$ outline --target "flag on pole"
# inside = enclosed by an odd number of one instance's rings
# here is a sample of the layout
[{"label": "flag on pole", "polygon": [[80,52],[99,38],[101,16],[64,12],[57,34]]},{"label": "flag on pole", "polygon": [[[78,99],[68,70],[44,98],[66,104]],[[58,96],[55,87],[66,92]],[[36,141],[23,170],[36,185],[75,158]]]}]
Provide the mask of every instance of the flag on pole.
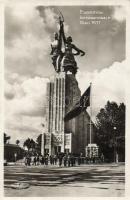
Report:
[{"label": "flag on pole", "polygon": [[64,118],[64,121],[68,121],[77,116],[82,112],[86,110],[89,105],[90,107],[90,94],[91,86],[89,86],[85,92],[83,94],[80,99],[75,105],[72,109],[72,110],[69,111]]}]

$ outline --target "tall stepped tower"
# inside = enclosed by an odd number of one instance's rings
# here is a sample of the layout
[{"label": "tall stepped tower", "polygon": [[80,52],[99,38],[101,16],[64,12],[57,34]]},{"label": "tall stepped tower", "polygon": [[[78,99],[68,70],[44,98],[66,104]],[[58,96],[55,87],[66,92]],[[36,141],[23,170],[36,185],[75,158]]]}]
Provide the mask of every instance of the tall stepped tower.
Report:
[{"label": "tall stepped tower", "polygon": [[[57,73],[53,76],[55,77],[50,77],[50,81],[47,83],[46,104],[46,116],[45,133],[42,134],[42,154],[47,154],[52,155],[56,154],[60,152],[67,152],[78,154],[82,152],[83,154],[85,150],[85,148],[89,142],[89,130],[90,118],[87,112],[86,111],[75,118],[66,122],[64,121],[64,117],[72,108],[79,99],[80,99],[81,95],[80,89],[79,89],[77,80],[73,74],[67,74],[64,72],[60,72],[62,73]],[[92,133],[92,140],[94,139]]]}]

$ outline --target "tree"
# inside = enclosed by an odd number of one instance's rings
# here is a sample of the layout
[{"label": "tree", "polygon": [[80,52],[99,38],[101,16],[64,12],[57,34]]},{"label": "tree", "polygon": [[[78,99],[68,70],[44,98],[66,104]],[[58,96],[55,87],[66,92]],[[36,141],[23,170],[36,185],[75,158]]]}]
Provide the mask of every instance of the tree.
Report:
[{"label": "tree", "polygon": [[[97,141],[101,151],[103,152],[105,156],[108,160],[113,161],[113,154],[115,146],[116,144],[116,147],[122,146],[122,147],[122,151],[124,155],[125,143],[124,144],[125,133],[125,107],[124,103],[121,103],[119,106],[117,103],[108,101],[104,108],[102,108],[96,117],[97,135]],[[120,149],[121,149],[121,148],[117,148]],[[121,144],[122,142],[122,145]]]},{"label": "tree", "polygon": [[29,138],[26,140],[25,141],[23,144],[24,147],[27,147],[28,150],[28,152],[31,147],[30,142],[30,138]]},{"label": "tree", "polygon": [[25,147],[26,146],[29,152],[29,150],[32,150],[32,152],[35,148],[35,144],[36,144],[34,140],[29,138],[24,142],[23,146]]},{"label": "tree", "polygon": [[16,141],[17,146],[20,142],[19,140],[16,140]]},{"label": "tree", "polygon": [[10,140],[11,137],[9,135],[8,137],[6,133],[4,133],[4,144],[7,144],[8,140]]},{"label": "tree", "polygon": [[36,145],[35,141],[32,139],[31,138],[30,143],[32,151],[35,149]]}]

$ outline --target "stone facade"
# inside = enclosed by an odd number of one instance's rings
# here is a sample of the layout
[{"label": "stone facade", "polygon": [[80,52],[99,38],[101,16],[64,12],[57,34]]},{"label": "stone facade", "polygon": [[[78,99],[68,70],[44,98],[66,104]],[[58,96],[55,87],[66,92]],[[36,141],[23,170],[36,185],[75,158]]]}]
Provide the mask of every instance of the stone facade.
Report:
[{"label": "stone facade", "polygon": [[[55,76],[50,78],[50,82],[48,82],[47,87],[47,92],[46,119],[45,133],[43,133],[42,140],[42,154],[48,153],[51,155],[53,155],[59,152],[68,152],[76,154],[83,153],[85,152],[85,148],[87,144],[88,146],[89,140],[89,130],[90,118],[87,112],[85,111],[75,118],[66,122],[64,122],[64,118],[65,114],[69,112],[75,104],[80,98],[81,94],[80,90],[78,86],[78,82],[73,74],[67,74],[64,72],[59,72],[61,73],[56,73]],[[92,142],[94,142],[94,131],[92,131]],[[92,127],[94,126],[93,124]]]}]

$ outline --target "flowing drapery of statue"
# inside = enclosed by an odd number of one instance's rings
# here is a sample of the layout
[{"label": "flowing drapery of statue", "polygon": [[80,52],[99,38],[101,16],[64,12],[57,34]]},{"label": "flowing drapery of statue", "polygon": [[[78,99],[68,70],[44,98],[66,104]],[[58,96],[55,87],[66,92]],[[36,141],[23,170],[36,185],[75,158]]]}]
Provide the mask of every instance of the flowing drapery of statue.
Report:
[{"label": "flowing drapery of statue", "polygon": [[[59,16],[59,23],[60,27],[59,29],[59,33],[55,33],[54,36],[54,40],[51,44],[51,49],[52,49],[50,54],[52,55],[52,62],[56,72],[58,73],[62,71],[66,72],[70,71],[71,73],[75,75],[77,72],[77,68],[78,70],[77,64],[75,60],[75,56],[79,55],[84,56],[85,54],[85,52],[81,50],[72,43],[72,37],[70,36],[66,37],[64,30],[64,20],[63,16]],[[64,51],[61,49],[63,49],[62,46],[64,46]]]}]

